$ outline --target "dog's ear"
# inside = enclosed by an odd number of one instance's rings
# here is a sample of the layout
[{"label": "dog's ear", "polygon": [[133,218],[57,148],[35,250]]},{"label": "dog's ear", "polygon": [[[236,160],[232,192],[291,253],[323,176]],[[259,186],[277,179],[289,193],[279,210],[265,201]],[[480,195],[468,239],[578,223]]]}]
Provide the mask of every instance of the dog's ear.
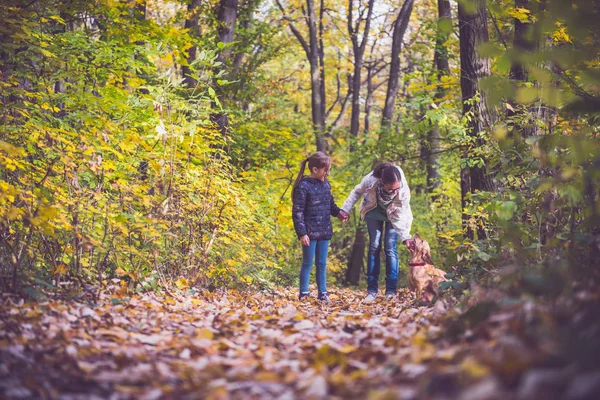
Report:
[{"label": "dog's ear", "polygon": [[421,238],[418,233],[415,233],[413,237],[414,240],[420,240]]},{"label": "dog's ear", "polygon": [[433,265],[433,261],[431,257],[430,251],[429,249],[425,249],[422,256],[423,260],[424,261],[428,264]]}]

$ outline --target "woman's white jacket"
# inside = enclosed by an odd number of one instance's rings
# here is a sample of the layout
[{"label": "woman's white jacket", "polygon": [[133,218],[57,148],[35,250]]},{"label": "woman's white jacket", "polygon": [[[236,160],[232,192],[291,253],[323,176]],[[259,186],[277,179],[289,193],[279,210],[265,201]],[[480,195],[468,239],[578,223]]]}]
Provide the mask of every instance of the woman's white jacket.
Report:
[{"label": "woman's white jacket", "polygon": [[[401,187],[392,201],[387,208],[387,216],[393,227],[402,242],[412,238],[410,233],[413,217],[410,205],[410,190],[404,174],[401,168],[396,166],[400,173],[401,177]],[[372,172],[365,176],[362,180],[352,191],[342,206],[341,209],[349,215],[355,203],[363,196],[363,200],[360,207],[361,220],[364,219],[366,214],[377,206],[376,185],[379,179],[374,177]]]}]

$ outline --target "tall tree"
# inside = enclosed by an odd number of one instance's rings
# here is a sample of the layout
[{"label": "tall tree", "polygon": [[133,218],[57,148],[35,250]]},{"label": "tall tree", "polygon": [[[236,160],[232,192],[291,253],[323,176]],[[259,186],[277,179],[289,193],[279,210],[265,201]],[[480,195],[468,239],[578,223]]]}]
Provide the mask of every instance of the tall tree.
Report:
[{"label": "tall tree", "polygon": [[[366,16],[364,15],[365,10],[362,6],[362,2],[359,2],[358,15],[355,22],[354,13],[354,0],[348,0],[348,6],[347,25],[352,44],[354,60],[353,61],[353,70],[351,91],[352,95],[351,106],[351,119],[350,132],[354,139],[358,137],[360,125],[360,92],[362,84],[361,79],[361,75],[365,50],[368,39],[373,11],[374,0],[369,0],[366,10]],[[364,262],[364,254],[366,246],[366,236],[360,224],[356,224],[355,237],[346,272],[346,281],[350,284],[358,284],[360,277],[360,272],[363,268]],[[364,26],[362,34],[360,32],[360,27],[364,21]],[[371,82],[371,70],[369,70],[369,83]],[[352,144],[350,151],[354,152],[354,147]]]},{"label": "tall tree", "polygon": [[393,120],[393,114],[398,88],[400,72],[400,55],[402,47],[404,35],[408,25],[414,4],[414,0],[405,0],[399,13],[394,23],[391,60],[389,78],[384,107],[382,113],[382,117],[381,130],[383,135],[390,128]]},{"label": "tall tree", "polygon": [[[517,86],[521,86],[530,81],[529,72],[526,59],[530,59],[532,54],[540,50],[543,40],[540,30],[540,24],[533,21],[545,7],[545,0],[533,3],[529,0],[515,0],[514,6],[519,12],[514,15],[513,59],[509,76]],[[522,107],[516,109],[512,107],[507,108],[508,123],[512,125],[511,136],[515,130],[519,130],[521,139],[540,134],[541,128],[547,126],[550,132],[553,125],[552,121],[556,116],[556,109],[546,106],[540,99],[537,104],[533,104],[526,108]],[[545,245],[556,233],[556,228],[558,219],[555,213],[555,202],[558,198],[558,192],[555,188],[544,192],[541,207],[543,211],[540,227],[540,244]],[[554,175],[556,171],[552,168],[543,168],[539,173],[546,177]],[[539,82],[533,81],[534,85],[540,86]]]},{"label": "tall tree", "polygon": [[[191,38],[196,39],[201,36],[201,32],[199,8],[201,0],[189,0],[187,7],[187,14],[184,27],[187,29]],[[197,58],[197,45],[193,44],[187,51],[187,65],[182,65],[182,73],[185,85],[189,88],[193,88],[197,85],[197,81],[193,76],[192,70],[190,66]]]},{"label": "tall tree", "polygon": [[[490,75],[490,60],[477,54],[479,46],[489,41],[486,0],[461,0],[458,5],[458,12],[460,48],[461,74],[460,78],[463,106],[463,114],[469,116],[468,120],[467,131],[472,140],[469,152],[485,143],[482,133],[491,126],[492,117],[487,105],[485,91],[481,90],[480,83],[481,79]],[[466,222],[471,218],[465,212],[470,194],[480,191],[493,190],[494,186],[493,179],[487,174],[486,164],[477,163],[471,166],[467,165],[461,169],[461,201],[467,238],[474,238],[474,232]],[[478,230],[478,238],[486,238],[484,227],[480,226]]]},{"label": "tall tree", "polygon": [[[334,129],[339,125],[346,110],[350,91],[343,97],[340,92],[340,83],[338,79],[338,95],[331,105],[327,108],[326,93],[324,39],[324,14],[326,10],[323,0],[320,1],[319,10],[317,10],[314,0],[306,0],[306,7],[301,7],[302,15],[300,19],[305,22],[308,33],[308,41],[283,5],[280,0],[276,0],[277,4],[283,15],[283,19],[287,21],[291,31],[303,48],[310,66],[311,86],[311,103],[312,119],[317,151],[327,151],[327,138],[331,136]],[[341,105],[341,109],[328,131],[325,131],[326,122],[331,113],[338,104]]]},{"label": "tall tree", "polygon": [[[351,119],[350,132],[352,136],[357,137],[359,132],[360,124],[359,120],[360,114],[360,104],[361,74],[363,66],[363,59],[368,39],[372,16],[373,12],[374,0],[369,0],[366,10],[366,16],[364,16],[365,10],[361,7],[363,2],[359,2],[358,17],[355,22],[354,13],[354,0],[348,0],[348,13],[347,20],[348,32],[351,39],[354,59],[353,64],[352,90],[351,113]],[[361,35],[360,28],[364,21],[364,27]]]},{"label": "tall tree", "polygon": [[[234,39],[235,29],[238,11],[238,0],[221,0],[219,4],[217,13],[218,31],[219,42],[223,44],[222,50],[217,57],[217,62],[221,63],[217,66],[216,76],[227,74],[227,69],[231,56],[231,50],[228,44],[232,43]],[[229,126],[228,115],[224,112],[217,112],[212,115],[212,120],[218,125],[221,132],[225,136],[228,132]],[[225,105],[225,98],[222,90],[217,86],[217,94],[222,106]],[[229,76],[230,80],[233,77]]]},{"label": "tall tree", "polygon": [[[449,0],[438,0],[438,20],[435,44],[434,63],[434,68],[437,78],[438,84],[434,98],[437,104],[445,95],[446,91],[440,84],[444,76],[448,76],[450,72],[448,56],[448,50],[446,44],[452,30],[451,9]],[[440,158],[439,154],[440,148],[440,130],[437,122],[427,134],[427,142],[425,150],[425,159],[427,167],[427,191],[431,195],[440,184],[439,164]],[[435,201],[438,196],[432,196],[430,200]]]},{"label": "tall tree", "polygon": [[[308,29],[308,42],[304,37],[287,14],[281,2],[277,0],[278,5],[289,25],[292,32],[299,42],[305,52],[310,65],[311,87],[311,99],[312,121],[315,134],[316,145],[317,151],[326,151],[326,145],[324,136],[325,118],[325,97],[324,82],[321,65],[323,57],[322,41],[319,39],[317,16],[314,0],[306,0],[306,12],[303,7],[304,18]],[[321,24],[323,15],[321,12],[319,24]]]}]

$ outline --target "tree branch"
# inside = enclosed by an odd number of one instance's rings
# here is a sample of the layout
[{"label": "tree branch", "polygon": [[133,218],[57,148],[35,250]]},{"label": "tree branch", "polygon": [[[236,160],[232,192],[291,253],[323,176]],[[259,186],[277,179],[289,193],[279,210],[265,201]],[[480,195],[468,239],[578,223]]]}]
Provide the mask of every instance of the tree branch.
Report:
[{"label": "tree branch", "polygon": [[283,6],[280,1],[281,0],[276,0],[276,2],[283,15],[283,19],[287,21],[293,34],[298,40],[302,46],[306,54],[309,59],[311,58],[311,53],[308,44],[298,29],[293,25],[292,18],[288,16]]}]

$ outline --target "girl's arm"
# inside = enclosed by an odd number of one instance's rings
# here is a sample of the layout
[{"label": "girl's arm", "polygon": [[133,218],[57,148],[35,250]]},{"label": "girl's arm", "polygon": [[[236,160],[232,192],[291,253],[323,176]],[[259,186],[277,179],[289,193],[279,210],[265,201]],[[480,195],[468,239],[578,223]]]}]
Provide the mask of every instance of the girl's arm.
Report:
[{"label": "girl's arm", "polygon": [[[335,203],[333,195],[331,193],[330,196],[330,212],[331,216],[336,217],[338,216],[341,210]],[[331,192],[331,187],[329,187],[330,191],[330,194]]]},{"label": "girl's arm", "polygon": [[372,172],[365,176],[359,184],[355,186],[355,187],[350,194],[343,204],[341,208],[346,214],[350,214],[351,211],[355,203],[363,196],[367,189],[372,186]]},{"label": "girl's arm", "polygon": [[303,236],[307,235],[307,230],[304,218],[304,213],[306,205],[307,199],[307,192],[305,188],[300,184],[293,190],[293,200],[292,217],[294,225],[295,230],[298,238],[302,238]]}]

